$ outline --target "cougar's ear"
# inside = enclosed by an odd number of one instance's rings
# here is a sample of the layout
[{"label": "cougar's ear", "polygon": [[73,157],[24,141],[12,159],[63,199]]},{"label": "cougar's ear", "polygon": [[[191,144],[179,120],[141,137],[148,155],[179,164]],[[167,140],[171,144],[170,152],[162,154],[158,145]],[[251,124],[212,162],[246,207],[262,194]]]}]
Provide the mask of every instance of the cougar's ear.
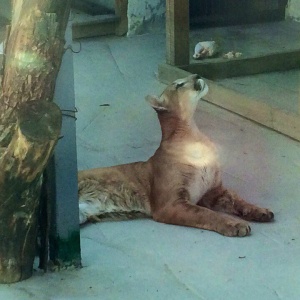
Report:
[{"label": "cougar's ear", "polygon": [[145,98],[146,100],[153,108],[155,110],[158,112],[165,112],[169,110],[167,108],[163,106],[163,102],[157,97],[155,96],[149,95]]}]

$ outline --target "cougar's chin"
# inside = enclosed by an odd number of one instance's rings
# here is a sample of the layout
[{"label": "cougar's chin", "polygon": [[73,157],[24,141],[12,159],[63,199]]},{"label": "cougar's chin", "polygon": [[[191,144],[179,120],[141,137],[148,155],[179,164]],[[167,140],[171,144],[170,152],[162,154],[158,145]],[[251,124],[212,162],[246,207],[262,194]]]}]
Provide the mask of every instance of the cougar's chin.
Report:
[{"label": "cougar's chin", "polygon": [[198,79],[196,83],[194,84],[198,86],[198,89],[195,89],[199,91],[199,98],[201,98],[205,96],[208,92],[208,86],[204,80],[202,79]]}]

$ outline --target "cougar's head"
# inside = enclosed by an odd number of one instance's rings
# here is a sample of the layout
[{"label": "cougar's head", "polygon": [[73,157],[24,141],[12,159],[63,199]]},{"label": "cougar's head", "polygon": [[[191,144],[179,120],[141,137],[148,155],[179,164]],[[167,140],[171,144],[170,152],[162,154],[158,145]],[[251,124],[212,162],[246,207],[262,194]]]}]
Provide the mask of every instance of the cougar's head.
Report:
[{"label": "cougar's head", "polygon": [[175,115],[179,118],[185,120],[191,119],[196,109],[197,104],[200,99],[206,95],[208,91],[208,87],[204,80],[198,75],[194,74],[182,79],[178,79],[168,86],[161,95],[160,97],[151,96],[147,96],[146,99],[150,104],[157,112],[159,114],[164,114]]}]

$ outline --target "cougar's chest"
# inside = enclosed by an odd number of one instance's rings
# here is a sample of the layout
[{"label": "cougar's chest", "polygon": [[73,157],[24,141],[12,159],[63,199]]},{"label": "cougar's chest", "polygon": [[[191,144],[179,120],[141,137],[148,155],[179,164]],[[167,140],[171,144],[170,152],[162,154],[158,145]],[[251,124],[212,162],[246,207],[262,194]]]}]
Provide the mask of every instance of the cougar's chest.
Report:
[{"label": "cougar's chest", "polygon": [[192,143],[194,144],[187,145],[184,151],[185,162],[191,167],[192,171],[190,181],[187,186],[190,195],[190,199],[192,203],[197,203],[204,194],[215,185],[219,179],[219,167],[218,158],[215,150],[213,146],[200,143]]}]

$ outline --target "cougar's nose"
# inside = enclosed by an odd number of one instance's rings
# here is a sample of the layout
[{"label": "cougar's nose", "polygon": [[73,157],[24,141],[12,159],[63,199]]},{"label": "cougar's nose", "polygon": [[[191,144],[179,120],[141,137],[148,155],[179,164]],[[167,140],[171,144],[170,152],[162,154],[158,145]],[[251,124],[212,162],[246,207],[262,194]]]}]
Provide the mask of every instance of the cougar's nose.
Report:
[{"label": "cougar's nose", "polygon": [[201,78],[198,74],[194,74],[190,75],[190,77],[191,79],[196,81],[197,80]]},{"label": "cougar's nose", "polygon": [[196,91],[200,91],[202,88],[202,84],[200,80],[198,80],[202,78],[197,74],[193,74],[192,76],[194,83],[194,88]]}]

